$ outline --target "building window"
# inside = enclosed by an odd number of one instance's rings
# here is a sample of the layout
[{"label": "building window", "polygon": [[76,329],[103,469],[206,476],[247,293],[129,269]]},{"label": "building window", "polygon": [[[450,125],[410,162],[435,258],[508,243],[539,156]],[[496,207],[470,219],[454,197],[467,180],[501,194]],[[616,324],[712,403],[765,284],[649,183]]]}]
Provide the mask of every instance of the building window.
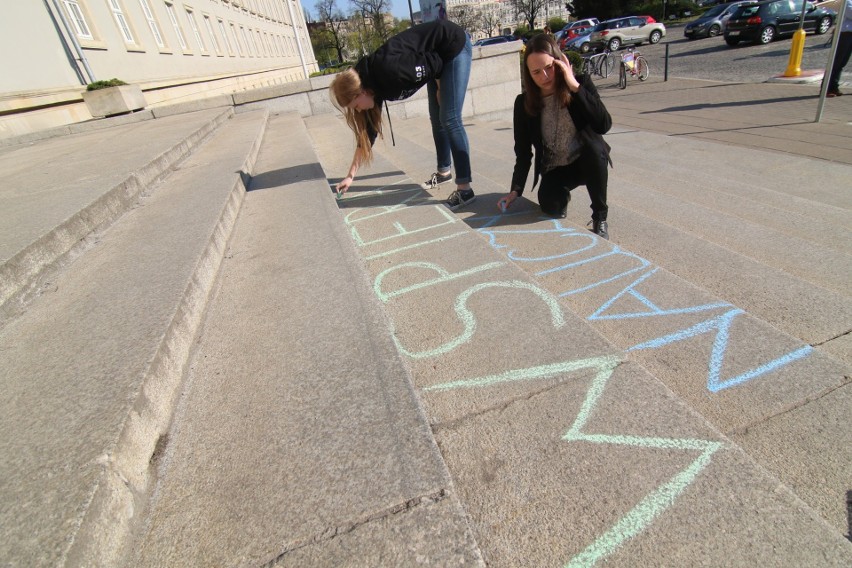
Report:
[{"label": "building window", "polygon": [[187,19],[193,32],[200,51],[205,53],[206,49],[195,18],[193,10],[189,8],[185,8]]},{"label": "building window", "polygon": [[64,4],[69,15],[71,22],[74,27],[76,35],[81,38],[91,40],[95,39],[88,24],[78,1],[76,0],[63,0]]},{"label": "building window", "polygon": [[182,30],[178,21],[176,13],[174,7],[172,3],[166,2],[165,4],[167,12],[180,45],[185,52],[188,48]]},{"label": "building window", "polygon": [[241,33],[249,55],[253,57],[254,53],[252,49],[252,45],[249,39],[249,35],[243,26],[240,26]]},{"label": "building window", "polygon": [[265,54],[265,49],[263,43],[263,39],[261,34],[259,30],[255,30],[255,33],[258,39],[256,44],[257,50],[258,55],[261,56]]},{"label": "building window", "polygon": [[209,16],[207,15],[203,15],[204,22],[209,35],[210,35],[213,47],[217,54],[222,54],[221,49]]},{"label": "building window", "polygon": [[121,32],[125,43],[131,44],[135,44],[136,42],[134,38],[129,25],[123,13],[119,0],[109,0],[109,5],[119,29]]},{"label": "building window", "polygon": [[153,35],[156,43],[161,48],[165,48],[165,44],[157,22],[149,5],[148,0],[140,0],[140,5]]},{"label": "building window", "polygon": [[216,19],[219,27],[220,33],[223,38],[224,42],[229,54],[232,56],[235,54],[233,47],[227,33],[227,29],[222,19]]},{"label": "building window", "polygon": [[244,54],[242,43],[239,41],[239,37],[237,33],[235,24],[231,22],[229,24],[231,29],[233,38],[240,56],[243,56]]}]

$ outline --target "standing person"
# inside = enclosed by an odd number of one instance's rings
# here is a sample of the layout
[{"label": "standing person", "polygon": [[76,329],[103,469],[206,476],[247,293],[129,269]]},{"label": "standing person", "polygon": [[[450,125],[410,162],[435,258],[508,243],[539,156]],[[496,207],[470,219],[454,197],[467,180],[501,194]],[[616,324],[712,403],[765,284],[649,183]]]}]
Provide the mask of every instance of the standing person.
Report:
[{"label": "standing person", "polygon": [[445,202],[450,209],[455,210],[473,201],[475,197],[471,184],[470,150],[467,136],[462,120],[462,110],[471,68],[472,49],[469,37],[461,27],[447,20],[437,20],[412,27],[391,38],[372,54],[361,58],[355,66],[338,74],[330,85],[331,98],[341,109],[356,138],[356,149],[347,175],[337,186],[337,192],[347,192],[361,164],[372,160],[372,147],[377,136],[383,134],[382,106],[388,101],[405,99],[416,93],[423,85],[427,85],[429,112],[437,158],[437,170],[424,185],[429,189],[452,179],[451,168],[454,163],[456,189]]},{"label": "standing person", "polygon": [[846,0],[846,7],[843,21],[840,30],[840,34],[833,62],[826,97],[833,97],[842,96],[843,93],[839,90],[839,84],[842,71],[848,62],[852,53],[852,0]]},{"label": "standing person", "polygon": [[514,107],[514,147],[516,159],[509,193],[498,200],[498,207],[503,211],[523,193],[532,160],[532,148],[535,148],[534,188],[540,175],[539,204],[545,214],[559,218],[565,218],[570,198],[570,191],[580,185],[586,185],[591,201],[593,232],[608,240],[607,199],[608,164],[612,164],[609,154],[610,148],[601,136],[611,128],[611,118],[588,74],[575,75],[571,65],[552,38],[540,33],[527,43],[523,65],[524,93],[517,96]]}]

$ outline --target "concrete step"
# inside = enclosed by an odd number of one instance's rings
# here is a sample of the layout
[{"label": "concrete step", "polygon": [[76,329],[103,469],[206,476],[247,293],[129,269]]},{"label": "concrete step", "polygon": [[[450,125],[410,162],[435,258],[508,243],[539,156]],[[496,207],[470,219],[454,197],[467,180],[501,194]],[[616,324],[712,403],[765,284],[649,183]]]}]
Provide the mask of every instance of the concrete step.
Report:
[{"label": "concrete step", "polygon": [[[477,201],[454,215],[440,203],[453,190],[448,183],[428,193],[418,187],[435,166],[427,122],[395,124],[396,148],[380,142],[373,166],[362,169],[351,192],[338,204],[393,327],[394,339],[404,358],[486,562],[490,565],[589,565],[604,560],[613,566],[714,564],[727,557],[745,564],[846,564],[852,547],[844,538],[840,511],[845,498],[843,463],[849,463],[842,408],[850,400],[847,367],[682,279],[614,243],[603,242],[575,220],[559,223],[541,217],[531,207],[519,214],[499,215],[494,204],[507,185],[511,128],[503,124],[470,124]],[[347,170],[354,145],[344,123],[333,117],[312,117],[307,125],[332,183]],[[838,431],[841,440],[829,440],[813,427],[820,417]],[[730,334],[757,341],[725,342],[720,368],[713,347]],[[831,457],[810,456],[806,443],[831,444]],[[817,470],[823,485],[806,479]],[[818,458],[812,462],[789,461],[793,457]]]},{"label": "concrete step", "polygon": [[[463,213],[467,223],[485,233],[494,248],[504,251],[549,291],[565,299],[573,310],[662,381],[722,431],[740,441],[746,449],[842,531],[847,529],[845,460],[852,461],[852,451],[834,449],[833,441],[827,441],[821,423],[828,423],[839,434],[846,431],[843,407],[849,401],[852,366],[848,329],[852,328],[849,299],[661,221],[639,213],[617,199],[627,185],[620,176],[610,179],[612,243],[597,242],[582,225],[588,218],[588,198],[582,190],[574,193],[568,219],[531,234],[521,227],[540,222],[540,213],[534,202],[517,207],[511,216],[494,215],[496,198],[504,189],[489,195],[494,178],[507,181],[511,175],[511,129],[500,123],[485,123],[469,127],[476,168],[474,184],[481,197]],[[423,133],[429,127],[423,121],[397,129],[397,147],[381,146],[400,168],[415,167],[413,156],[429,156]],[[659,134],[610,136],[615,155],[624,148],[642,147]],[[745,164],[784,158],[770,153],[737,149]],[[655,178],[651,190],[635,189],[647,200],[665,180]],[[668,154],[671,160],[681,161],[680,147],[690,145],[683,141]],[[761,231],[761,224],[743,221],[746,233]],[[834,258],[849,272],[849,263],[838,253]],[[726,150],[714,147],[710,154],[718,155]],[[823,212],[826,206],[818,202],[812,206]],[[820,171],[825,165],[821,163],[810,166]],[[435,194],[450,192],[442,186]],[[791,468],[788,463],[808,464]]]},{"label": "concrete step", "polygon": [[342,220],[301,118],[293,113],[272,118],[221,274],[221,284],[212,303],[181,405],[162,458],[159,481],[146,531],[140,537],[131,566],[321,566],[345,564],[401,566],[421,557],[441,566],[481,564],[481,559],[406,370],[392,341],[390,327]]},{"label": "concrete step", "polygon": [[87,246],[91,235],[106,228],[135,204],[140,194],[183,159],[233,113],[233,109],[218,109],[137,122],[44,140],[36,144],[22,144],[0,148],[0,240],[0,316],[7,318],[23,310],[26,303],[50,277],[51,269],[56,269]]},{"label": "concrete step", "polygon": [[[814,233],[821,227],[840,244],[848,232],[847,211],[838,205],[829,205],[834,194],[838,203],[844,203],[843,183],[816,193],[813,199],[772,190],[774,177],[750,171],[759,163],[764,169],[785,168],[791,157],[768,152],[738,148],[736,162],[725,176],[719,175],[722,195],[713,187],[690,186],[690,198],[680,178],[663,173],[673,168],[657,161],[659,175],[643,176],[632,169],[634,160],[617,158],[621,155],[670,144],[665,154],[667,162],[691,163],[705,142],[682,140],[672,147],[668,136],[618,130],[609,137],[616,163],[610,174],[610,223],[613,242],[707,291],[717,298],[738,306],[783,331],[852,365],[852,347],[848,338],[852,323],[852,304],[847,300],[852,291],[847,275],[852,269],[852,261],[844,244],[821,248]],[[511,125],[495,121],[469,131],[477,176],[474,186],[481,195],[481,181],[498,188],[493,196],[484,198],[496,212],[496,199],[508,187],[513,165]],[[424,179],[435,167],[422,159],[432,151],[428,121],[398,124],[397,146],[384,145],[399,166]],[[743,177],[749,182],[746,188],[737,180],[743,198],[777,207],[779,216],[791,217],[791,225],[805,225],[809,218],[812,228],[791,235],[765,221],[765,215],[750,216],[745,208],[736,218],[725,205],[731,181]],[[582,187],[573,192],[568,222],[582,227],[590,218],[589,199]],[[809,170],[798,157],[797,175],[804,180],[811,171],[826,172],[831,179],[840,180],[849,167],[845,165],[811,161]],[[736,277],[721,277],[713,267],[728,266]],[[731,148],[719,144],[713,146],[713,156],[731,153]],[[537,192],[525,192],[530,208],[536,209]],[[444,195],[451,190],[446,183],[435,195]],[[784,185],[784,191],[805,192]],[[477,205],[477,209],[487,213],[490,208]],[[646,163],[660,153],[650,153]],[[695,202],[702,201],[702,210]]]},{"label": "concrete step", "polygon": [[[111,135],[112,144],[129,152],[128,137],[140,148],[140,155],[157,155],[156,147],[195,146],[194,152],[155,187],[138,188],[145,194],[82,255],[52,280],[52,286],[0,331],[3,431],[0,500],[2,506],[0,557],[26,566],[117,566],[150,487],[153,465],[161,451],[182,383],[183,371],[244,192],[243,178],[250,173],[268,116],[260,112],[227,119],[202,146],[177,141],[180,132],[192,139],[200,127],[172,129],[155,121],[142,131],[133,128]],[[118,175],[90,179],[92,196],[107,195],[133,166],[115,154]],[[69,161],[77,162],[81,151],[68,139],[50,143],[56,149],[66,143]],[[91,195],[76,202],[86,210],[93,199]],[[73,186],[85,186],[82,176]]]}]

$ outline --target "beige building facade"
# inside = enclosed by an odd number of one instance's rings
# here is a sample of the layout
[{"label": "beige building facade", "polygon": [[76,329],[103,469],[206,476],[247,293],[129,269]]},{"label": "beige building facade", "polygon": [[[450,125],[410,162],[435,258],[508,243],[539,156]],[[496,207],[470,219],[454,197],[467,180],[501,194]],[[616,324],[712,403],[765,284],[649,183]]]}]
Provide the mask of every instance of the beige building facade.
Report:
[{"label": "beige building facade", "polygon": [[3,71],[0,75],[0,138],[7,138],[41,129],[92,119],[80,95],[89,82],[117,78],[142,88],[148,108],[305,79],[318,69],[299,0],[41,0],[5,1],[5,16],[0,22],[0,45],[3,49]]}]

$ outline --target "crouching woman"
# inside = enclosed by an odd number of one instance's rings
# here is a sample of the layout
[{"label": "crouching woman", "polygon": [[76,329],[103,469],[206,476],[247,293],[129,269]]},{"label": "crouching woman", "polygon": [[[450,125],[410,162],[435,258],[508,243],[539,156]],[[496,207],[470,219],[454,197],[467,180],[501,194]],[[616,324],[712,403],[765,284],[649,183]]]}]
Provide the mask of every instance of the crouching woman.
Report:
[{"label": "crouching woman", "polygon": [[588,74],[575,74],[570,63],[551,36],[540,34],[529,41],[524,55],[523,72],[524,92],[516,98],[514,108],[514,148],[516,159],[509,193],[498,200],[498,207],[505,211],[523,193],[535,149],[533,188],[541,175],[539,204],[543,213],[560,219],[566,216],[571,190],[585,184],[591,200],[592,218],[590,224],[594,233],[608,240],[607,201],[608,165],[612,165],[609,146],[601,136],[611,128],[611,118]]}]

